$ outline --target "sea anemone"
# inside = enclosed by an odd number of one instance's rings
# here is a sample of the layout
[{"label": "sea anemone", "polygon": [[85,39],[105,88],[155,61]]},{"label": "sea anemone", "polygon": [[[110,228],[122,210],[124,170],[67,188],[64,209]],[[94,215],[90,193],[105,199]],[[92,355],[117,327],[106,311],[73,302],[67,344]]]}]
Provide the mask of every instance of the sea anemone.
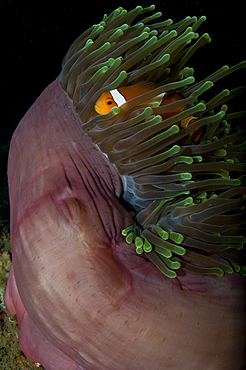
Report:
[{"label": "sea anemone", "polygon": [[[101,23],[90,28],[73,43],[63,61],[63,68],[59,78],[61,86],[72,100],[77,113],[83,124],[82,129],[116,167],[124,185],[124,192],[121,196],[134,214],[134,224],[122,231],[128,243],[135,243],[137,253],[153,262],[166,276],[173,278],[188,271],[219,276],[236,271],[245,275],[243,260],[245,237],[245,200],[245,130],[234,129],[232,134],[228,121],[243,116],[242,112],[228,114],[225,102],[243,92],[245,88],[225,89],[207,102],[200,100],[201,95],[213,86],[216,81],[246,66],[246,62],[242,62],[230,68],[225,66],[201,81],[195,82],[193,69],[185,65],[196,50],[211,40],[207,33],[199,37],[197,29],[206,18],[187,17],[174,25],[171,19],[158,23],[148,24],[162,14],[157,13],[134,24],[134,19],[155,7],[144,8],[139,6],[129,12],[120,7],[104,18]],[[156,88],[125,103],[119,108],[113,107],[107,115],[97,115],[94,109],[95,103],[102,93],[114,89],[135,84],[141,81],[156,83]],[[159,103],[160,93],[177,92],[184,98],[161,107]],[[187,108],[174,116],[163,120],[161,114],[182,107]],[[190,134],[201,128],[203,132],[198,142],[193,143]],[[179,123],[188,120],[192,123],[181,128]]]},{"label": "sea anemone", "polygon": [[[227,113],[226,101],[243,92],[243,88],[224,90],[206,102],[201,99],[208,95],[216,81],[246,66],[244,62],[230,68],[226,66],[199,82],[195,82],[193,69],[187,66],[188,60],[197,49],[211,40],[207,34],[198,37],[197,30],[205,18],[188,17],[174,25],[171,20],[152,24],[160,12],[139,21],[135,18],[154,9],[138,7],[129,12],[120,8],[86,31],[73,43],[64,59],[60,76],[47,87],[19,123],[11,140],[8,167],[9,192],[10,196],[12,263],[5,296],[5,304],[11,314],[17,314],[20,348],[29,359],[40,363],[48,370],[133,370],[192,369],[241,370],[245,365],[245,282],[243,265],[245,236],[245,132],[233,122],[244,113]],[[96,104],[103,93],[134,86],[153,86],[150,90],[113,107],[107,114],[97,113]],[[164,104],[166,96],[178,97]],[[228,122],[233,119],[232,129]]]}]

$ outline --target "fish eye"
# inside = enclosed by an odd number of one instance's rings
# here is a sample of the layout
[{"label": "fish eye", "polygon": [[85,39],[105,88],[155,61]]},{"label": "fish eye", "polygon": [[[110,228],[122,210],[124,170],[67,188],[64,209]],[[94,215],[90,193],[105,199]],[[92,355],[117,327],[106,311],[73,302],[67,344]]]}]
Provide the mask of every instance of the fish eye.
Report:
[{"label": "fish eye", "polygon": [[109,98],[109,99],[106,100],[106,104],[108,105],[112,105],[113,104],[113,100]]}]

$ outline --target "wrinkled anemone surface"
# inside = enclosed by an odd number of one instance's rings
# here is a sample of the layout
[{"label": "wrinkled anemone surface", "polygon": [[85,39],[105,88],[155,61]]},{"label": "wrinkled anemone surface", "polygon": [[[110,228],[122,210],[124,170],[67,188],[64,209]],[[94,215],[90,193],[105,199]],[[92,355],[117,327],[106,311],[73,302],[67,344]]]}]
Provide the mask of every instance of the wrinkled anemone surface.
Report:
[{"label": "wrinkled anemone surface", "polygon": [[[122,179],[124,190],[121,200],[133,216],[134,224],[121,231],[128,243],[135,243],[136,253],[151,261],[168,277],[173,278],[186,272],[219,276],[235,271],[245,275],[245,268],[243,264],[245,236],[245,209],[245,131],[236,128],[234,119],[241,117],[243,113],[228,114],[225,102],[243,92],[243,88],[222,91],[207,102],[202,101],[202,94],[213,86],[216,81],[246,66],[245,61],[232,67],[225,66],[199,82],[195,82],[193,69],[187,66],[188,60],[197,49],[210,41],[208,34],[198,35],[197,30],[205,18],[188,17],[174,25],[171,19],[158,23],[151,23],[162,14],[158,13],[134,23],[136,17],[155,8],[151,6],[145,9],[138,7],[128,13],[120,8],[86,31],[73,43],[63,61],[63,67],[60,77],[60,85],[72,100],[77,113],[83,124],[83,130],[115,166]],[[94,109],[95,103],[102,93],[119,87],[132,85],[144,81],[155,83],[156,88],[125,103],[120,108],[114,107],[108,114],[98,115]],[[164,92],[177,92],[184,98],[161,107],[159,97]],[[161,114],[183,106],[187,108],[170,118],[163,120]],[[189,134],[200,128],[204,129],[200,140],[194,143]],[[179,122],[193,117],[193,122],[186,128],[180,127]],[[233,130],[227,121],[233,118]]]}]

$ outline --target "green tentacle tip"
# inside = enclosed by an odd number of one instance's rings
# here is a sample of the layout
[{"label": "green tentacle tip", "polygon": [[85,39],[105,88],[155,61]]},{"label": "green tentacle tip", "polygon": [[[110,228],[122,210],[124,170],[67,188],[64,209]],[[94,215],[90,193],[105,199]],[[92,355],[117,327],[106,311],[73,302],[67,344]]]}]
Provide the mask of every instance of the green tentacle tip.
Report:
[{"label": "green tentacle tip", "polygon": [[124,34],[123,30],[119,28],[116,32],[115,32],[109,37],[108,41],[111,43],[115,42],[115,40]]},{"label": "green tentacle tip", "polygon": [[144,246],[143,245],[143,239],[140,237],[136,237],[135,240],[135,244],[137,248],[140,247]]},{"label": "green tentacle tip", "polygon": [[85,44],[84,48],[82,50],[85,48],[86,48],[92,44],[94,43],[92,39],[88,39]]},{"label": "green tentacle tip", "polygon": [[[231,261],[230,262],[232,266],[234,271],[236,272],[240,272],[241,275],[244,276],[246,275],[246,267],[244,266],[240,266],[235,263]],[[242,275],[242,273],[244,270],[245,275]]]},{"label": "green tentacle tip", "polygon": [[147,253],[148,253],[152,251],[152,246],[150,242],[145,238],[144,237],[144,241],[143,250]]},{"label": "green tentacle tip", "polygon": [[[181,149],[182,148],[178,145],[176,144],[174,145],[173,146],[173,147],[167,150],[166,153],[168,153],[170,156],[178,153]],[[179,158],[183,158],[183,157],[177,157]],[[184,157],[184,159],[185,158],[187,157]]]},{"label": "green tentacle tip", "polygon": [[246,276],[246,266],[240,266],[240,271],[239,271],[242,276]]},{"label": "green tentacle tip", "polygon": [[[193,204],[193,199],[192,197],[188,197],[183,200],[173,205],[174,207],[172,209],[175,209],[177,207],[183,207],[188,206]],[[170,212],[171,212],[171,208],[170,208]]]},{"label": "green tentacle tip", "polygon": [[136,234],[133,232],[132,232],[128,234],[126,238],[126,242],[129,244],[131,244],[134,240],[136,238]]},{"label": "green tentacle tip", "polygon": [[170,259],[165,259],[165,264],[171,269],[179,269],[181,267],[181,263],[177,261],[173,261]]},{"label": "green tentacle tip", "polygon": [[173,244],[172,247],[172,251],[178,255],[182,255],[181,256],[186,254],[186,249],[180,246],[176,245]]},{"label": "green tentacle tip", "polygon": [[169,234],[159,226],[158,225],[154,225],[153,228],[163,240],[167,240],[169,238]]},{"label": "green tentacle tip", "polygon": [[138,254],[142,254],[143,252],[143,248],[141,247],[136,247],[136,253]]},{"label": "green tentacle tip", "polygon": [[[148,9],[150,10],[150,11],[155,9],[155,5],[153,4],[151,5],[150,5]],[[157,12],[160,13],[162,12]]]},{"label": "green tentacle tip", "polygon": [[209,274],[214,274],[220,277],[224,276],[224,271],[222,269],[218,268],[208,268],[207,270]]},{"label": "green tentacle tip", "polygon": [[166,135],[163,135],[165,138],[170,136],[178,132],[179,132],[180,129],[179,128],[177,125],[173,125],[167,130],[166,130],[164,134]]},{"label": "green tentacle tip", "polygon": [[[204,35],[203,36],[208,40],[206,41],[211,42],[211,38],[208,33],[204,33]],[[206,17],[205,16],[205,18],[206,18]]]},{"label": "green tentacle tip", "polygon": [[175,278],[177,276],[176,272],[172,270],[168,270],[171,271],[168,273],[170,274],[165,276],[168,276],[170,278]]},{"label": "green tentacle tip", "polygon": [[169,266],[173,269],[179,269],[181,266],[180,262],[176,261],[172,262],[174,261],[168,260],[171,262],[171,266]]},{"label": "green tentacle tip", "polygon": [[196,160],[198,162],[202,162],[203,158],[200,156],[194,156],[193,159],[196,163]]},{"label": "green tentacle tip", "polygon": [[224,149],[219,149],[215,151],[214,154],[218,156],[226,156],[227,155],[227,151]]},{"label": "green tentacle tip", "polygon": [[129,25],[127,24],[124,24],[118,28],[124,31],[128,29],[129,27]]},{"label": "green tentacle tip", "polygon": [[122,234],[123,236],[127,236],[129,233],[130,232],[134,230],[135,229],[135,225],[132,225],[122,230]]},{"label": "green tentacle tip", "polygon": [[193,204],[193,198],[192,197],[188,197],[183,201],[184,203],[183,202],[184,206]]},{"label": "green tentacle tip", "polygon": [[106,114],[110,115],[110,117],[112,117],[120,113],[120,108],[116,107],[113,107],[110,111],[110,112]]},{"label": "green tentacle tip", "polygon": [[183,181],[186,180],[190,180],[192,178],[192,174],[187,172],[188,173],[181,173],[180,175],[181,179],[179,180]]},{"label": "green tentacle tip", "polygon": [[[173,232],[171,231],[169,234],[171,240],[178,244],[182,243],[184,239],[183,235],[179,233]],[[186,251],[184,248],[183,248],[181,249],[184,249],[184,255]]]},{"label": "green tentacle tip", "polygon": [[195,82],[195,78],[192,76],[187,77],[185,80],[184,80],[186,84],[191,84]]},{"label": "green tentacle tip", "polygon": [[135,239],[136,253],[138,254],[142,254],[143,252],[143,245],[144,241],[143,240],[141,237],[136,237]]},{"label": "green tentacle tip", "polygon": [[207,193],[205,192],[202,193],[196,196],[196,198],[201,199],[206,199],[207,197]]},{"label": "green tentacle tip", "polygon": [[230,131],[231,126],[229,125],[228,124],[224,131],[227,135]]},{"label": "green tentacle tip", "polygon": [[184,163],[189,164],[193,163],[193,158],[189,156],[181,156],[179,157]]},{"label": "green tentacle tip", "polygon": [[162,270],[163,274],[168,277],[171,278],[175,278],[177,276],[176,272],[166,267],[166,268]]}]

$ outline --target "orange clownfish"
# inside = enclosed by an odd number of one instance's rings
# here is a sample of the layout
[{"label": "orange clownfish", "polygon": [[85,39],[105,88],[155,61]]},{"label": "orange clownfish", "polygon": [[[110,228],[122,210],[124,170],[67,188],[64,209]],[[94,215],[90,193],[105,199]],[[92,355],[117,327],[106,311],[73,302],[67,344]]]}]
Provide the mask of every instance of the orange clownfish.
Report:
[{"label": "orange clownfish", "polygon": [[[99,114],[106,114],[114,107],[119,107],[128,101],[138,96],[153,90],[156,86],[151,83],[139,83],[134,85],[121,87],[117,89],[112,90],[108,92],[104,92],[96,102],[94,107],[95,111]],[[162,100],[160,106],[163,106],[182,99],[181,95],[177,93],[163,93]],[[182,106],[170,111],[168,111],[161,114],[163,120],[172,117],[177,114],[180,113],[186,109],[186,106]],[[193,141],[197,141],[200,137],[203,131],[202,128],[200,128],[189,134],[193,140]],[[177,124],[185,128],[192,122],[197,118],[194,117],[189,117]]]}]

